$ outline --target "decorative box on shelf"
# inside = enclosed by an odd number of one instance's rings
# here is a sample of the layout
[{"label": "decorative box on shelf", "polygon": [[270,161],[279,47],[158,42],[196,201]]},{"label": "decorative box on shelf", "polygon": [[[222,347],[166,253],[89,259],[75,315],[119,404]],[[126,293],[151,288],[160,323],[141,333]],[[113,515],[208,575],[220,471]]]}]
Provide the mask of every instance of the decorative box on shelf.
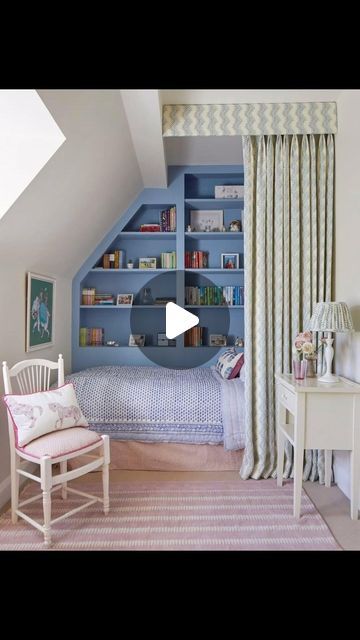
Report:
[{"label": "decorative box on shelf", "polygon": [[215,188],[215,199],[220,199],[218,198],[225,199],[227,198],[232,199],[238,199],[244,197],[244,185],[216,185]]}]

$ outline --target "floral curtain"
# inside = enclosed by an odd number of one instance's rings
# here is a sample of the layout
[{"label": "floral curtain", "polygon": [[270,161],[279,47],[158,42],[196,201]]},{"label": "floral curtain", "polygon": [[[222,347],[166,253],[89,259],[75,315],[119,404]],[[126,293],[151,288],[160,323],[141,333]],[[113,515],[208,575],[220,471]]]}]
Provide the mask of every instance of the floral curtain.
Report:
[{"label": "floral curtain", "polygon": [[[245,356],[246,363],[245,404],[246,446],[240,474],[242,478],[265,478],[276,474],[275,399],[274,373],[291,372],[292,344],[297,334],[305,328],[316,302],[331,300],[332,286],[333,232],[334,200],[333,196],[334,176],[334,136],[330,134],[309,135],[243,136],[245,180],[245,204],[244,219],[245,241],[244,251],[245,275]],[[324,482],[324,456],[322,451],[308,450],[305,455],[304,478]],[[292,448],[289,442],[286,454],[285,476],[290,476],[292,471]]]}]

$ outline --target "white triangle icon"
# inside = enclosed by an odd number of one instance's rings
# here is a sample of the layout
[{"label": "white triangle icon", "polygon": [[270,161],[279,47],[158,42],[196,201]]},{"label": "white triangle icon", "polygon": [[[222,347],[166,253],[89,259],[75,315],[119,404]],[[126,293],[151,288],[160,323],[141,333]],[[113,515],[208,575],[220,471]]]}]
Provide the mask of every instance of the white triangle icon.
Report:
[{"label": "white triangle icon", "polygon": [[199,318],[193,314],[185,310],[176,304],[171,302],[166,304],[166,335],[168,339],[173,339],[195,326],[199,323]]}]

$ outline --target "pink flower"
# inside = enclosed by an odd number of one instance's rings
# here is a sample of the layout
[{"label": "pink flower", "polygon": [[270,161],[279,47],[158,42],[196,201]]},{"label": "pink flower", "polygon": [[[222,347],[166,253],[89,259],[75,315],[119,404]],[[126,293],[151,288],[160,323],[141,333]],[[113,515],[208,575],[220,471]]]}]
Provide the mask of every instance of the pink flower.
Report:
[{"label": "pink flower", "polygon": [[311,342],[312,340],[312,332],[310,331],[304,331],[302,335],[306,342]]},{"label": "pink flower", "polygon": [[295,345],[296,349],[301,350],[302,348],[302,346],[305,342],[305,340],[301,339],[296,339],[295,341]]}]

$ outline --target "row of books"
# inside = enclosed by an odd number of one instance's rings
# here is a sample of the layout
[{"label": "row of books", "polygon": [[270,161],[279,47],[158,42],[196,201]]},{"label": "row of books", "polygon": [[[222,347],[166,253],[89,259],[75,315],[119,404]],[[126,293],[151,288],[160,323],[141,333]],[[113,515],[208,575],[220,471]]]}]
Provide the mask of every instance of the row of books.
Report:
[{"label": "row of books", "polygon": [[203,286],[185,286],[185,303],[188,305],[202,305],[207,306],[212,305],[216,306],[227,305],[229,306],[238,305],[244,306],[244,286],[211,286],[207,287]]},{"label": "row of books", "polygon": [[196,347],[205,345],[205,327],[196,326],[189,330],[184,333],[184,346],[187,347],[191,346]]},{"label": "row of books", "polygon": [[185,251],[185,268],[208,268],[209,262],[209,253],[206,251]]},{"label": "row of books", "polygon": [[111,305],[115,304],[115,297],[113,294],[109,293],[95,293],[95,299],[94,304],[97,305],[103,305],[101,306]]},{"label": "row of books", "polygon": [[165,210],[160,211],[160,223],[145,223],[141,224],[139,228],[140,232],[176,232],[176,207],[174,206],[170,208]]},{"label": "row of books", "polygon": [[168,269],[175,269],[176,267],[176,251],[171,251],[173,252],[162,252],[161,255],[161,268]]},{"label": "row of books", "polygon": [[82,288],[82,305],[90,306],[97,305],[113,305],[115,302],[115,296],[110,293],[102,293],[96,292],[96,288]]},{"label": "row of books", "polygon": [[95,303],[95,298],[96,292],[95,288],[83,288],[82,291],[82,305],[94,305]]},{"label": "row of books", "polygon": [[104,328],[91,328],[81,327],[80,330],[80,346],[100,346],[104,344]]},{"label": "row of books", "polygon": [[168,209],[167,209],[160,212],[160,221],[161,231],[166,232],[172,232],[176,231],[176,207],[174,206]]},{"label": "row of books", "polygon": [[121,250],[116,250],[113,252],[104,254],[102,260],[102,265],[104,269],[118,269],[124,267],[124,262],[125,252]]}]

